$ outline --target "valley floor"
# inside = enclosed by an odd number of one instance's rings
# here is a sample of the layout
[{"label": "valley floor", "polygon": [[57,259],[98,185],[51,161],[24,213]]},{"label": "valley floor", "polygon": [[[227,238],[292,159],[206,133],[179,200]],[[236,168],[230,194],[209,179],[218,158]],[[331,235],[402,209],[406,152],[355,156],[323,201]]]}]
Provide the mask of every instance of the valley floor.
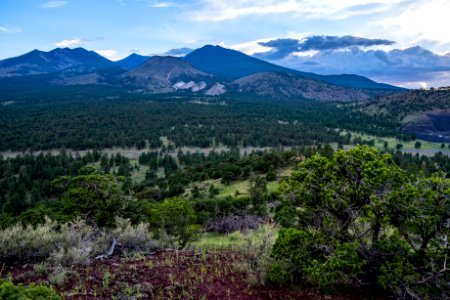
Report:
[{"label": "valley floor", "polygon": [[[430,156],[432,156],[440,152],[450,155],[450,148],[446,147],[442,149],[441,147],[442,143],[429,142],[422,140],[416,140],[422,143],[422,147],[417,150],[414,146],[415,141],[409,142],[400,142],[393,138],[378,137],[365,134],[357,134],[353,133],[353,137],[359,137],[364,141],[374,141],[374,147],[381,150],[384,142],[388,142],[388,149],[394,150],[397,143],[402,143],[403,147],[401,151],[405,153],[409,153]],[[102,149],[100,151],[109,155],[120,153],[123,156],[131,160],[137,160],[141,154],[151,151],[161,151],[161,148],[146,148],[140,149],[134,148],[126,148],[114,147]],[[229,147],[221,146],[223,147],[208,147],[204,148],[196,147],[183,147],[168,151],[173,157],[176,157],[177,151],[181,149],[185,153],[189,152],[194,153],[203,153],[206,155],[212,151],[218,152],[225,151],[230,151]],[[239,148],[241,155],[248,154],[254,151],[261,151],[273,149],[273,147],[252,147],[241,147]],[[27,151],[0,151],[0,155],[6,158],[14,158],[25,153]],[[61,151],[57,149],[52,150],[34,151],[33,155],[48,154],[57,155]],[[93,149],[81,150],[77,150],[67,149],[67,153],[73,155],[77,154],[83,156]],[[282,146],[283,150],[289,150],[300,146]],[[344,145],[344,150],[355,146],[353,145]],[[334,149],[337,149],[337,143],[331,144]]]}]

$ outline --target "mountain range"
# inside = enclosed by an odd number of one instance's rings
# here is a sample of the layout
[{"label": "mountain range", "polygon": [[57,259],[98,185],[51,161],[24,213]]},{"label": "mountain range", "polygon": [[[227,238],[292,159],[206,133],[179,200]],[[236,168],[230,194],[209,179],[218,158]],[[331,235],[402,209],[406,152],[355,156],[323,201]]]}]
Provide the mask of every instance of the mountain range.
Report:
[{"label": "mountain range", "polygon": [[[42,84],[57,85],[93,85],[98,84],[118,86],[128,90],[149,93],[173,93],[182,91],[200,95],[218,95],[230,93],[247,94],[275,98],[303,98],[324,101],[347,101],[364,100],[374,96],[389,94],[402,90],[397,87],[373,81],[365,77],[351,74],[337,75],[322,75],[289,69],[252,57],[240,52],[216,46],[206,45],[181,58],[169,56],[142,56],[134,53],[122,60],[113,62],[94,52],[79,48],[58,48],[48,52],[35,50],[20,56],[0,61],[0,78],[9,77],[8,84],[13,84],[15,79],[23,81],[27,76],[46,75],[41,78]],[[2,84],[0,79],[0,89]]]},{"label": "mountain range", "polygon": [[21,56],[7,59],[0,61],[0,76],[9,77],[53,73],[60,72],[87,73],[102,69],[109,69],[118,67],[115,63],[107,59],[93,51],[88,51],[82,48],[68,49],[70,48],[58,48],[48,52],[34,50]]}]

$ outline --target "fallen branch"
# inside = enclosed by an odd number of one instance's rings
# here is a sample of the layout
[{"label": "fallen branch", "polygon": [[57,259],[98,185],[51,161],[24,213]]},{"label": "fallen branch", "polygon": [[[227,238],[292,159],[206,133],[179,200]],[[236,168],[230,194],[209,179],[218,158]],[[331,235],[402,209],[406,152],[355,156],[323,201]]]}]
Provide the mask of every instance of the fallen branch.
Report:
[{"label": "fallen branch", "polygon": [[95,256],[95,259],[99,259],[108,258],[108,257],[113,255],[117,242],[115,238],[114,238],[112,242],[112,244],[110,248],[110,249],[107,254],[97,256],[96,258]]}]

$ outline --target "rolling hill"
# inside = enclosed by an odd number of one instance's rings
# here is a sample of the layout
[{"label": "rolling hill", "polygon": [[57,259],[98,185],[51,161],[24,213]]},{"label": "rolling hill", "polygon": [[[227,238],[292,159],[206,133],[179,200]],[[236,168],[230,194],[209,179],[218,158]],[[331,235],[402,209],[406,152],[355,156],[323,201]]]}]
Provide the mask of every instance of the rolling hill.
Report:
[{"label": "rolling hill", "polygon": [[276,99],[300,97],[308,99],[314,99],[322,101],[356,101],[367,100],[370,96],[358,90],[353,90],[319,81],[310,79],[306,79],[292,74],[269,72],[263,72],[246,76],[236,80],[232,83],[236,86],[238,92],[252,94],[274,98]]},{"label": "rolling hill", "polygon": [[129,71],[121,75],[122,78],[130,83],[148,90],[152,92],[170,92],[175,90],[177,82],[180,87],[183,87],[182,82],[186,81],[199,82],[210,79],[212,76],[193,67],[187,62],[175,57],[167,56],[154,56],[147,61],[140,65],[135,69]]},{"label": "rolling hill", "polygon": [[442,90],[415,90],[378,97],[368,102],[361,105],[360,109],[372,115],[378,114],[390,116],[398,120],[401,124],[403,132],[412,133],[418,137],[425,140],[439,142],[450,142],[450,90]]}]

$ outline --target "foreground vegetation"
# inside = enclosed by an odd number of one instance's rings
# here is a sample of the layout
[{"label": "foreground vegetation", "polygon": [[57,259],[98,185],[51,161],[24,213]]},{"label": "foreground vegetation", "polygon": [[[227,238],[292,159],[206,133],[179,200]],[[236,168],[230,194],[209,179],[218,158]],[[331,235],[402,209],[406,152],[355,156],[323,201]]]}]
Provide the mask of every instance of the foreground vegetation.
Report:
[{"label": "foreground vegetation", "polygon": [[450,275],[447,262],[450,247],[447,240],[450,229],[450,180],[440,173],[426,177],[421,174],[410,175],[396,165],[390,155],[383,155],[370,148],[358,147],[347,151],[342,151],[331,157],[315,156],[300,165],[280,190],[282,205],[278,207],[275,218],[283,227],[274,246],[273,254],[280,264],[274,266],[276,273],[275,279],[284,282],[288,280],[309,282],[325,288],[336,289],[343,287],[367,288],[394,294],[399,298],[439,297],[449,292],[448,280]]},{"label": "foreground vegetation", "polygon": [[[236,296],[261,299],[267,291],[276,297],[319,297],[313,290],[340,295],[356,294],[383,297],[394,295],[399,299],[420,298],[440,299],[450,294],[447,259],[450,249],[447,239],[450,229],[450,186],[449,157],[441,154],[429,157],[400,153],[381,153],[364,145],[335,153],[330,146],[314,148],[299,148],[288,151],[267,151],[241,156],[239,151],[205,154],[153,152],[144,153],[136,166],[119,154],[109,158],[100,152],[91,152],[83,157],[72,157],[62,152],[58,156],[28,156],[0,160],[2,173],[2,229],[0,233],[0,260],[5,289],[25,289],[12,284],[37,282],[55,288],[63,297],[122,298],[131,293],[134,297],[169,298],[232,298]],[[131,173],[144,166],[146,170],[143,181],[134,180]],[[204,274],[195,280],[190,274]],[[149,277],[155,267],[157,277]],[[227,187],[236,186],[231,193]]]}]

